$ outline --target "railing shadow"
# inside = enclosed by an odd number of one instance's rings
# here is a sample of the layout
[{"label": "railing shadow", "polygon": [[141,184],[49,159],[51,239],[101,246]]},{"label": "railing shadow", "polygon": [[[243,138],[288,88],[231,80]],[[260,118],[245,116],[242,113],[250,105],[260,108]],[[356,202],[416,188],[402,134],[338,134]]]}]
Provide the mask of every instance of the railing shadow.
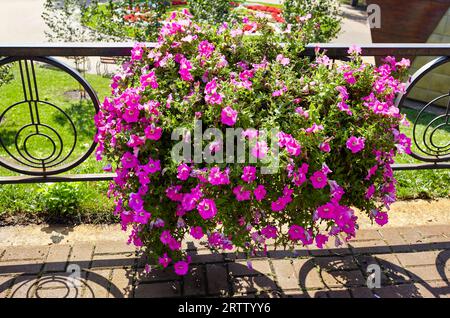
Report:
[{"label": "railing shadow", "polygon": [[[271,251],[268,259],[274,261],[283,259],[302,260],[302,265],[292,278],[298,283],[297,291],[285,291],[278,286],[279,279],[257,270],[249,270],[246,265],[234,263],[242,258],[238,255],[234,259],[211,261],[211,254],[197,255],[193,264],[195,279],[177,277],[171,268],[164,271],[153,271],[148,275],[144,274],[142,258],[136,253],[132,267],[123,265],[129,263],[130,258],[107,257],[98,262],[60,262],[36,264],[35,274],[30,273],[30,264],[5,265],[0,262],[0,295],[9,297],[40,298],[52,297],[61,298],[130,297],[137,297],[136,291],[139,291],[139,297],[166,297],[215,296],[300,297],[332,297],[349,296],[347,289],[362,288],[367,290],[367,265],[376,264],[382,268],[382,288],[375,288],[365,297],[424,297],[423,290],[427,291],[427,296],[441,297],[450,293],[449,279],[446,275],[446,264],[450,258],[450,250],[443,250],[436,257],[434,265],[440,277],[440,285],[423,279],[408,269],[377,256],[386,252],[376,247],[351,248],[351,253],[343,253],[349,249],[330,249],[325,253],[313,253],[305,249],[290,251],[279,250]],[[406,245],[394,245],[390,247],[400,253],[415,251],[434,251],[440,247],[438,242]],[[206,276],[206,266],[214,266],[227,269],[226,276]],[[308,282],[308,275],[319,275],[321,281],[319,285],[311,288]],[[111,273],[118,268],[122,271],[121,284],[114,280]],[[223,286],[216,292],[208,291],[208,284]],[[44,266],[65,269],[57,272],[46,272]],[[234,271],[242,274],[231,274],[227,267],[233,263]],[[101,273],[105,268],[111,272],[106,275]],[[388,289],[389,293],[384,295],[381,289]],[[347,259],[356,260],[352,264]]]}]

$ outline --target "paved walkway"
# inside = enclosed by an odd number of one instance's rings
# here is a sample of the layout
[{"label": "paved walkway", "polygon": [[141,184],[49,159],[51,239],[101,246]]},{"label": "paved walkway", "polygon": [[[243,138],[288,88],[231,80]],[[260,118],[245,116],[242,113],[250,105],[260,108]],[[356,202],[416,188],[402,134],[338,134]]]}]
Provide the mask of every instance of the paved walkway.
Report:
[{"label": "paved walkway", "polygon": [[[329,247],[323,250],[311,249],[301,249],[291,252],[270,248],[267,256],[263,256],[252,259],[252,269],[248,268],[246,260],[241,255],[227,254],[212,254],[199,243],[185,242],[194,264],[189,275],[180,279],[171,271],[152,271],[149,275],[144,274],[142,257],[131,247],[116,241],[81,242],[68,245],[56,244],[41,246],[20,246],[0,247],[0,297],[126,297],[231,296],[238,297],[431,297],[450,297],[450,287],[448,279],[450,275],[450,225],[427,225],[425,226],[360,230],[356,240],[341,248]],[[372,289],[367,288],[367,269],[370,264],[381,269],[381,287]]]}]

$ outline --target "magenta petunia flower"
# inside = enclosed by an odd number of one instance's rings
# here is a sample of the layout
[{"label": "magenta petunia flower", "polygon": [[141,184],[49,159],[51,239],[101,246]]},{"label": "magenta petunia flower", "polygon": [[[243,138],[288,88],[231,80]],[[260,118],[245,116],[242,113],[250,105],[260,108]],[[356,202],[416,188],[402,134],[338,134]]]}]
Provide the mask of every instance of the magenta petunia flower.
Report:
[{"label": "magenta petunia flower", "polygon": [[268,225],[262,229],[261,230],[261,234],[265,236],[268,239],[274,238],[273,239],[277,238],[278,234],[277,233],[277,228],[274,226]]},{"label": "magenta petunia flower", "polygon": [[187,164],[183,163],[184,164],[180,164],[177,168],[177,178],[180,180],[184,181],[188,179],[190,175],[191,171],[191,169]]},{"label": "magenta petunia flower", "polygon": [[217,209],[214,200],[210,199],[202,199],[204,200],[200,201],[197,207],[198,211],[202,218],[206,220],[214,218],[214,217],[217,213]]},{"label": "magenta petunia flower", "polygon": [[229,126],[233,126],[236,122],[238,114],[234,109],[229,106],[226,107],[221,110],[221,123]]},{"label": "magenta petunia flower", "polygon": [[259,185],[253,190],[254,194],[257,201],[262,201],[265,197],[267,193],[266,189],[265,189],[264,185]]},{"label": "magenta petunia flower", "polygon": [[129,205],[131,209],[137,212],[142,211],[144,202],[140,195],[136,193],[131,193],[129,197]]},{"label": "magenta petunia flower", "polygon": [[251,191],[247,190],[245,190],[243,186],[239,185],[233,188],[233,192],[235,195],[237,200],[240,201],[245,201],[250,200],[251,196]]},{"label": "magenta petunia flower", "polygon": [[245,166],[243,169],[243,173],[241,177],[241,179],[248,183],[249,183],[253,182],[256,178],[256,167],[252,166]]},{"label": "magenta petunia flower", "polygon": [[136,167],[139,163],[139,162],[136,156],[129,152],[126,152],[122,157],[121,161],[123,169],[130,169]]},{"label": "magenta petunia flower", "polygon": [[153,124],[151,124],[151,125],[145,128],[144,132],[147,139],[154,140],[158,140],[161,138],[162,134],[162,129],[161,127],[157,127]]},{"label": "magenta petunia flower", "polygon": [[328,241],[328,236],[321,234],[317,234],[315,238],[315,241],[318,248],[322,249],[324,244]]},{"label": "magenta petunia flower", "polygon": [[196,239],[201,239],[204,235],[202,228],[199,226],[194,226],[196,227],[192,227],[190,231],[190,235]]},{"label": "magenta petunia flower", "polygon": [[324,188],[327,184],[328,179],[327,178],[326,174],[322,171],[317,171],[313,173],[313,174],[310,178],[311,181],[314,188],[316,189],[320,189]]},{"label": "magenta petunia flower", "polygon": [[364,149],[365,145],[364,143],[365,139],[366,138],[360,137],[351,136],[347,141],[346,143],[346,147],[353,153],[357,153],[362,150]]},{"label": "magenta petunia flower", "polygon": [[189,266],[187,262],[183,261],[179,261],[174,264],[174,270],[177,275],[182,276],[186,275],[188,271]]},{"label": "magenta petunia flower", "polygon": [[159,258],[159,264],[160,264],[165,268],[169,265],[172,260],[171,259],[167,254],[168,253],[164,253],[164,255],[163,256]]},{"label": "magenta petunia flower", "polygon": [[128,123],[133,123],[138,121],[140,113],[139,109],[136,107],[131,106],[126,108],[122,116],[123,119]]}]

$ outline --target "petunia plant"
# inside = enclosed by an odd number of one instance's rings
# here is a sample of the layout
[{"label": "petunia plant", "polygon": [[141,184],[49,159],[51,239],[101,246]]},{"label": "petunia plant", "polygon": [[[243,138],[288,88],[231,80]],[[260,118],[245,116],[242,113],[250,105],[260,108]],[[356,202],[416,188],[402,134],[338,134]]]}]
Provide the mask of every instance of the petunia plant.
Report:
[{"label": "petunia plant", "polygon": [[[379,225],[387,223],[389,206],[395,201],[395,181],[391,166],[396,152],[409,152],[410,140],[397,129],[405,120],[394,103],[395,95],[405,89],[400,80],[408,66],[408,60],[397,61],[389,56],[385,64],[378,67],[362,62],[359,47],[350,47],[348,62],[334,63],[318,48],[313,59],[298,56],[305,44],[301,26],[276,29],[262,15],[253,20],[245,18],[240,22],[212,26],[195,24],[187,10],[172,14],[160,30],[157,44],[148,47],[138,42],[132,50],[130,59],[112,79],[112,96],[105,99],[95,119],[98,130],[96,137],[98,160],[105,158],[117,174],[110,186],[109,194],[114,198],[123,229],[130,229],[129,242],[146,249],[151,263],[164,268],[173,265],[177,274],[183,275],[188,272],[190,259],[182,249],[182,239],[203,239],[212,250],[242,250],[249,254],[266,250],[269,244],[286,247],[333,244],[339,245],[355,236],[358,226],[354,208],[362,210]],[[307,19],[299,19],[298,23],[306,23]]]}]

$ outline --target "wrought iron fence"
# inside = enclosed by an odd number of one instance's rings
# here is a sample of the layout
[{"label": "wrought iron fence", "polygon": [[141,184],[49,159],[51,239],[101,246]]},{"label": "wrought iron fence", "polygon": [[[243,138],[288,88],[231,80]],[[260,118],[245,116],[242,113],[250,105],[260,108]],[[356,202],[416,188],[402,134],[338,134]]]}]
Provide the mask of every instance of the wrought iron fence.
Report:
[{"label": "wrought iron fence", "polygon": [[[85,161],[95,149],[95,143],[91,137],[88,146],[78,128],[86,128],[86,120],[92,124],[91,136],[95,134],[92,114],[98,112],[99,104],[97,94],[88,82],[77,71],[54,58],[54,56],[63,57],[119,57],[128,56],[132,47],[132,43],[90,43],[76,44],[72,43],[56,44],[52,43],[35,45],[0,45],[0,67],[16,62],[18,84],[22,92],[15,97],[15,102],[10,105],[0,105],[0,151],[0,166],[21,175],[0,177],[0,184],[70,181],[92,181],[111,180],[115,175],[110,173],[88,174],[65,174]],[[450,140],[444,144],[438,144],[433,140],[439,130],[450,128],[450,84],[449,92],[437,97],[420,107],[414,122],[412,139],[417,150],[410,155],[420,163],[394,165],[394,170],[436,169],[450,168]],[[404,108],[409,94],[417,83],[426,75],[442,65],[450,62],[450,44],[373,44],[362,46],[363,56],[430,56],[437,57],[416,72],[409,83],[405,94],[397,97],[398,108]],[[89,111],[77,110],[71,113],[53,101],[40,97],[40,83],[36,76],[36,65],[52,68],[63,72],[79,85],[84,92]],[[416,128],[424,113],[430,118],[429,111],[437,101],[449,98],[446,108],[442,108],[440,112],[433,115],[423,131]],[[322,49],[326,49],[329,57],[335,59],[346,59],[348,46],[331,44],[318,44]],[[55,128],[47,122],[43,121],[40,115],[42,112],[55,114],[56,121],[66,123]],[[47,143],[51,150],[45,154],[31,151],[32,145]],[[316,44],[310,44],[304,52],[304,56],[314,56]],[[73,120],[74,113],[82,118],[81,127],[77,127]],[[12,119],[19,128],[8,130],[8,119]],[[62,137],[59,128],[70,132],[70,138]],[[18,116],[13,116],[13,112],[18,112]]]}]

